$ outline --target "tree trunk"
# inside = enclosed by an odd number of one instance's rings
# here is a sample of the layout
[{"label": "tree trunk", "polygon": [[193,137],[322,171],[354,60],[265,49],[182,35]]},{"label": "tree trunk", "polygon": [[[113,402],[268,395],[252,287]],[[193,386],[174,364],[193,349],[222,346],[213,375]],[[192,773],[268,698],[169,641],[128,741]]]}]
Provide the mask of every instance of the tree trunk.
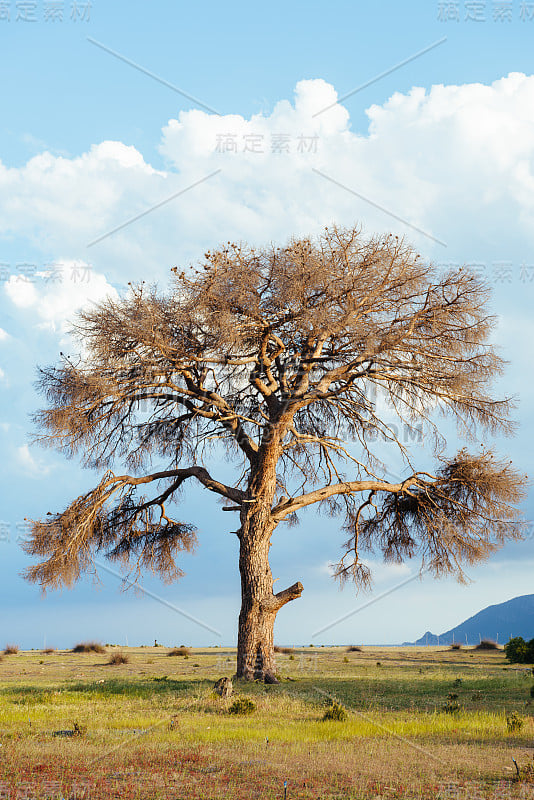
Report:
[{"label": "tree trunk", "polygon": [[278,610],[290,600],[300,597],[303,587],[301,583],[297,583],[288,589],[277,594],[273,594],[273,580],[268,558],[271,537],[274,527],[268,516],[268,508],[261,507],[244,514],[245,518],[240,533],[240,556],[239,563],[241,576],[242,604],[239,619],[237,666],[236,677],[251,680],[258,679],[268,682],[276,682],[276,667],[274,655],[273,628]]},{"label": "tree trunk", "polygon": [[303,587],[299,582],[286,590],[273,595],[273,580],[268,557],[271,537],[276,525],[271,516],[271,510],[276,490],[276,466],[281,453],[281,442],[291,415],[286,415],[287,419],[278,416],[265,431],[260,454],[252,472],[248,489],[249,501],[243,504],[240,515],[241,525],[238,533],[240,540],[240,553],[239,564],[241,579],[242,602],[239,620],[237,663],[236,677],[250,680],[259,679],[268,682],[276,682],[276,668],[274,654],[273,632],[276,615],[280,608],[291,600],[300,597]]}]

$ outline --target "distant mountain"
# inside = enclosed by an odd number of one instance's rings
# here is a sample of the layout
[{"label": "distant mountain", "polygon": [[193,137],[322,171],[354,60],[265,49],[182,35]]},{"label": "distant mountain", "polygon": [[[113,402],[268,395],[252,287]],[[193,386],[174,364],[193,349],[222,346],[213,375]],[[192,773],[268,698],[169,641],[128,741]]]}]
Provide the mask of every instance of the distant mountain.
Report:
[{"label": "distant mountain", "polygon": [[517,597],[503,603],[489,606],[450,630],[437,636],[429,631],[415,642],[404,644],[424,645],[451,644],[455,641],[462,644],[477,645],[481,639],[489,639],[504,644],[512,637],[521,636],[526,640],[534,638],[534,594]]}]

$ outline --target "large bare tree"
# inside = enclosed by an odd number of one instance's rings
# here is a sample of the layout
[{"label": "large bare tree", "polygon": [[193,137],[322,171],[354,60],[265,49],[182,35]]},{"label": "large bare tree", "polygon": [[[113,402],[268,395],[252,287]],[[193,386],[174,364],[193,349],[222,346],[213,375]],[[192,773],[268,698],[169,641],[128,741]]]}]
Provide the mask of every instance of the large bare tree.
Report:
[{"label": "large bare tree", "polygon": [[[507,540],[522,535],[516,505],[524,494],[525,478],[484,449],[472,456],[464,449],[446,459],[438,431],[439,418],[454,417],[463,436],[512,431],[508,400],[493,399],[489,389],[504,365],[488,338],[495,320],[487,312],[488,287],[464,267],[443,273],[424,261],[403,241],[391,235],[364,239],[360,230],[332,227],[316,239],[306,238],[259,250],[233,243],[207,254],[196,270],[175,273],[170,291],[164,295],[154,287],[132,286],[127,296],[80,313],[74,331],[82,346],[79,359],[64,356],[60,366],[41,370],[39,384],[50,406],[36,415],[43,441],[70,455],[79,454],[85,466],[108,469],[95,489],[73,501],[66,510],[34,523],[26,551],[43,559],[27,570],[27,577],[46,589],[71,584],[92,567],[96,552],[129,564],[136,574],[149,567],[169,581],[181,576],[175,555],[196,545],[195,527],[178,519],[174,502],[187,481],[196,481],[238,511],[242,602],[239,623],[237,676],[274,681],[273,628],[278,610],[303,592],[301,582],[275,594],[268,556],[273,530],[308,505],[317,504],[343,514],[348,540],[336,574],[366,584],[370,575],[359,554],[377,547],[388,560],[416,556],[437,576],[450,573],[463,577],[462,564],[477,564]],[[381,413],[384,397],[392,407],[387,416],[405,425],[421,425],[434,436],[436,468],[432,473],[414,468],[406,445]],[[214,444],[225,449],[238,465],[231,480],[208,472],[204,455]],[[406,477],[391,480],[380,456],[376,436],[402,453]],[[118,461],[129,474],[116,474],[109,469]]]}]

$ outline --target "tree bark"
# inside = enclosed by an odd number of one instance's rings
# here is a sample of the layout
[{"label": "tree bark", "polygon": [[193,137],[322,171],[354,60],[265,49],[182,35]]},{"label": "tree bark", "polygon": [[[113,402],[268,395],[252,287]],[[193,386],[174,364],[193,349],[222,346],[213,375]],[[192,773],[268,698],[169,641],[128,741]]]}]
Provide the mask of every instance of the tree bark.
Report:
[{"label": "tree bark", "polygon": [[239,563],[241,578],[242,602],[239,620],[237,663],[236,677],[251,680],[262,680],[266,682],[277,682],[273,635],[274,625],[277,613],[282,606],[301,595],[304,586],[299,582],[287,589],[276,594],[273,593],[273,580],[268,557],[271,536],[275,525],[270,519],[270,508],[261,505],[248,513],[240,532],[240,556]]},{"label": "tree bark", "polygon": [[241,508],[240,548],[239,564],[241,580],[242,603],[239,619],[237,663],[236,677],[251,680],[257,679],[276,683],[276,667],[274,653],[273,632],[277,611],[288,602],[300,596],[303,588],[299,582],[286,590],[275,595],[273,591],[273,580],[268,557],[271,536],[277,524],[272,515],[272,508],[276,490],[276,466],[281,453],[281,442],[292,414],[277,415],[265,432],[259,455],[252,470],[246,499]]}]

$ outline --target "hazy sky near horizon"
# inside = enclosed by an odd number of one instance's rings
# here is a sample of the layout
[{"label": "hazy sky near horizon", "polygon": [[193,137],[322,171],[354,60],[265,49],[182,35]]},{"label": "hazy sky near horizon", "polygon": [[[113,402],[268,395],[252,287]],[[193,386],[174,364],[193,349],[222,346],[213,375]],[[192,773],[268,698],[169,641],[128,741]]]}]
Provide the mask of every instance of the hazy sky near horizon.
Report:
[{"label": "hazy sky near horizon", "polygon": [[[525,472],[530,472],[534,411],[534,315],[534,2],[339,2],[247,3],[33,2],[0,3],[0,61],[2,65],[0,150],[0,600],[3,609],[0,638],[27,646],[68,645],[85,636],[131,644],[153,642],[207,644],[234,643],[239,603],[236,538],[227,533],[233,525],[214,498],[193,487],[183,499],[182,517],[199,525],[199,549],[182,560],[187,576],[170,587],[149,576],[142,584],[152,595],[120,594],[120,579],[99,566],[100,586],[87,579],[74,589],[44,597],[19,574],[29,562],[16,541],[25,534],[25,520],[58,510],[95,483],[97,476],[30,442],[31,414],[42,402],[33,389],[37,366],[55,362],[61,349],[70,353],[69,321],[83,304],[122,293],[130,280],[167,284],[171,266],[187,267],[223,241],[284,242],[292,235],[318,233],[324,225],[361,223],[366,233],[389,231],[406,236],[427,260],[440,264],[471,264],[494,285],[492,309],[498,319],[494,337],[511,366],[495,388],[517,398],[518,436],[495,444]],[[417,579],[418,564],[384,565],[371,555],[376,581],[371,595],[356,596],[349,585],[341,593],[328,572],[344,539],[340,521],[307,510],[298,528],[278,528],[271,548],[273,571],[280,588],[301,579],[305,588],[302,598],[283,609],[277,622],[277,640],[290,643],[397,642],[416,639],[428,628],[440,634],[489,604],[533,592],[534,539],[510,545],[471,574],[472,584]],[[443,429],[451,454],[460,446],[449,426]],[[527,519],[534,519],[531,496],[524,506]],[[222,475],[229,465],[214,460],[213,469]],[[180,613],[203,621],[205,628]]]}]

